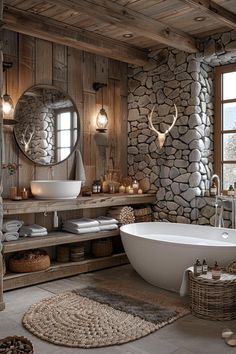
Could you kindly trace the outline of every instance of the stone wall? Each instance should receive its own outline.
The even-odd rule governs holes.
[[[24,104],[18,105],[19,109],[17,109],[16,113],[16,117],[20,122],[16,130],[17,139],[20,144],[23,151],[26,149],[25,144],[23,139],[23,135],[25,135],[25,141],[28,142],[30,138],[30,135],[33,131],[33,136],[30,142],[28,151],[26,151],[29,158],[38,163],[42,163],[46,164],[54,162],[55,150],[55,118],[52,109],[45,104],[40,97],[35,98],[33,97],[24,95]]]
[[[142,68],[131,66],[129,70],[129,87],[128,106],[129,110],[128,125],[128,157],[129,175],[138,180],[145,186],[145,190],[156,193],[157,199],[155,210],[155,219],[174,222],[195,223],[202,217],[205,223],[212,223],[212,206],[209,206],[209,216],[203,208],[204,218],[201,214],[197,200],[199,196],[204,195],[204,191],[209,188],[210,178],[213,173],[213,134],[214,114],[213,100],[214,96],[213,87],[213,69],[215,65],[224,64],[236,61],[236,30],[205,39],[202,45],[204,52],[190,55],[175,49],[161,49],[150,53],[148,64]],[[178,118],[174,127],[167,136],[164,146],[160,149],[157,143],[155,133],[149,129],[147,116],[154,105],[153,123],[158,130],[163,132],[173,122],[174,102],[178,108]]]

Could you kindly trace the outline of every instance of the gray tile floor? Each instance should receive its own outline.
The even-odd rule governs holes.
[[[126,265],[97,272],[90,273],[25,288],[17,290],[6,292],[4,297],[6,305],[6,309],[0,313],[0,338],[10,335],[24,335],[32,341],[35,349],[35,354],[125,354],[168,354],[172,353],[177,354],[221,354],[236,353],[236,348],[229,347],[220,336],[223,328],[228,327],[236,331],[236,321],[230,321],[221,322],[204,320],[188,315],[163,328],[156,332],[138,340],[123,345],[97,349],[75,349],[57,346],[43,341],[32,335],[21,325],[22,316],[29,306],[45,298],[69,289],[82,288],[89,285],[99,285],[117,289],[121,286],[125,286],[135,291],[140,291],[151,295],[156,294],[164,299],[168,297],[175,301],[178,297],[178,295],[157,288],[150,285],[140,278],[130,265]]]

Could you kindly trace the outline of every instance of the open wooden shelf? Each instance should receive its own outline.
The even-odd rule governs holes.
[[[157,200],[155,194],[133,194],[133,195],[117,193],[118,194],[104,194],[94,195],[90,197],[79,197],[75,199],[59,200],[40,200],[32,199],[19,201],[3,200],[3,211],[4,215],[14,215],[28,213],[35,213],[57,211],[97,208],[109,207],[114,206],[129,205],[147,203],[153,203]]]
[[[51,267],[46,270],[36,272],[26,273],[10,273],[6,274],[3,278],[3,287],[4,291],[18,288],[44,282],[75,275],[92,271],[111,267],[125,264],[129,263],[128,259],[125,253],[118,254],[114,254],[110,256],[98,258],[87,259],[83,261],[75,262],[60,263],[56,262],[52,262]]]
[[[78,234],[74,234],[67,232],[62,231],[54,232],[49,233],[47,236],[27,237],[21,238],[15,241],[3,242],[3,252],[4,254],[17,251],[27,250],[35,248],[55,246],[63,244],[87,241],[91,240],[117,236],[120,234],[119,229],[115,230],[107,231],[102,231],[94,233]]]

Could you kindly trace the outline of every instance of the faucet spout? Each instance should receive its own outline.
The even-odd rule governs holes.
[[[217,196],[220,196],[221,194],[220,188],[221,188],[220,182],[220,178],[217,174],[213,174],[210,181],[212,182],[215,178],[217,181]]]

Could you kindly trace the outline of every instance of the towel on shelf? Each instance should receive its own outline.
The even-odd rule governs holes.
[[[193,268],[192,266],[186,269],[185,270],[183,274],[181,285],[179,293],[181,297],[188,295],[189,289],[189,272],[193,272]]]
[[[3,221],[2,231],[5,232],[18,232],[18,231],[22,226],[24,223],[23,221],[17,220],[7,220]]]
[[[21,227],[19,232],[20,234],[20,236],[44,236],[48,234],[47,229],[44,227],[40,225],[34,224],[30,225],[23,226]]]
[[[63,227],[76,228],[74,229],[89,228],[99,226],[99,222],[95,220],[88,218],[87,218],[83,217],[85,218],[75,219],[68,220],[64,222],[63,223]]]
[[[105,225],[118,224],[118,220],[117,220],[114,218],[106,216],[100,216],[96,218],[97,219],[94,219],[98,221],[100,225]]]
[[[76,228],[65,227],[64,224],[62,228],[65,232],[66,231],[77,234],[90,233],[95,232],[99,232],[100,230],[99,226],[90,227],[86,228],[87,227],[81,228]]]
[[[99,227],[101,231],[105,231],[114,230],[118,229],[118,225],[116,224],[111,224],[109,225],[100,225]]]
[[[22,236],[35,237],[40,236],[44,236],[48,235],[48,232],[47,231],[43,231],[41,232],[33,232],[30,234],[26,235],[26,234]]]
[[[81,181],[82,187],[85,184],[86,178],[84,166],[80,150],[78,147],[75,152],[75,180]]]
[[[14,241],[18,239],[19,237],[19,233],[14,231],[9,231],[11,232],[7,232],[3,234],[3,240],[1,241]]]

